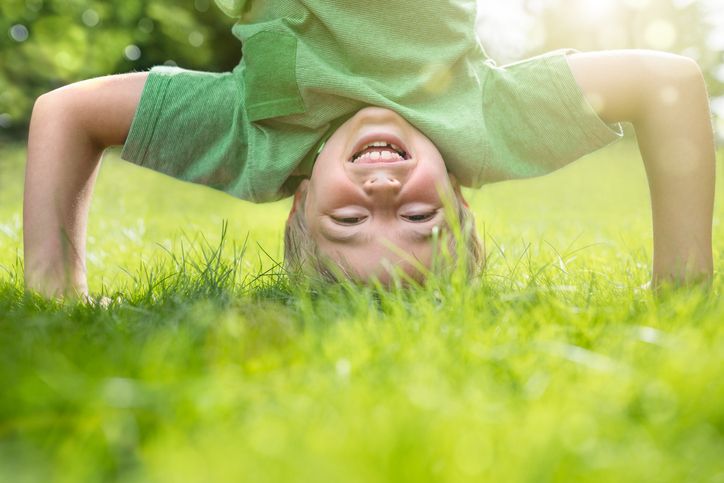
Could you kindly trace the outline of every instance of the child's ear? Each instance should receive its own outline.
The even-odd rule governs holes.
[[[303,209],[302,203],[306,196],[309,184],[309,180],[304,178],[298,186],[294,196],[293,204],[290,212],[290,216],[298,209]]]
[[[300,198],[304,198],[308,189],[309,183],[309,179],[303,179],[298,186],[296,191],[295,194],[295,201]]]

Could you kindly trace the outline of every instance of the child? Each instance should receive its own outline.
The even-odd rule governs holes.
[[[179,178],[220,189],[243,199],[260,202],[296,194],[285,235],[287,266],[319,269],[332,260],[351,278],[389,280],[390,267],[398,267],[418,280],[433,256],[431,234],[447,225],[441,210],[444,198],[451,199],[465,227],[470,217],[458,186],[478,187],[489,181],[543,175],[623,136],[619,121],[633,122],[651,186],[654,238],[654,280],[708,277],[712,274],[711,236],[714,184],[714,148],[705,83],[696,62],[677,55],[638,50],[585,53],[565,49],[501,67],[487,57],[474,34],[475,0],[429,0],[414,2],[332,2],[324,0],[288,0],[266,1],[216,0],[226,12],[240,19],[233,31],[242,42],[243,59],[233,72],[217,74],[162,67],[152,71],[83,81],[41,96],[35,104],[30,131],[24,215],[26,280],[28,287],[48,295],[87,293],[84,259],[87,210],[101,154],[106,147],[125,143],[122,158]],[[473,229],[467,239],[473,260],[482,256]]]

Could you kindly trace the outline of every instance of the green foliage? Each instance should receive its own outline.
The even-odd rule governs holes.
[[[9,116],[11,127],[0,130],[20,136],[25,128],[35,99],[43,93],[68,83],[97,76],[143,70],[166,63],[174,63],[186,68],[211,71],[226,71],[234,67],[240,58],[240,44],[230,33],[233,20],[223,15],[210,0],[198,0],[181,4],[171,0],[114,0],[110,1],[86,0],[4,0],[0,5],[0,113]],[[27,38],[17,29],[27,29]]]
[[[290,286],[278,267],[282,229],[290,200],[262,206],[248,204],[120,162],[111,154],[101,169],[90,219],[89,264],[93,294],[110,298],[109,306],[48,302],[23,293],[19,219],[23,150],[4,151],[0,172],[0,480],[5,481],[608,481],[637,482],[718,481],[724,473],[724,325],[721,275],[717,275],[710,291],[694,288],[653,294],[640,287],[648,279],[651,248],[649,211],[645,175],[634,146],[620,142],[571,167],[540,179],[502,183],[466,194],[489,247],[485,275],[469,284],[462,279],[434,280],[425,288],[384,292],[345,286],[321,288]],[[719,269],[724,248],[724,227],[715,224],[715,266]]]

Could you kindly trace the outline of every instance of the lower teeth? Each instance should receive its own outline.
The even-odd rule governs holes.
[[[389,160],[402,161],[408,159],[405,154],[401,154],[397,152],[384,151],[380,152],[367,153],[353,158],[350,162],[354,163],[364,159],[369,159],[373,161],[383,160],[384,161],[391,161]]]

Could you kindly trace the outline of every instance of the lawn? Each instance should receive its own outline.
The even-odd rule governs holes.
[[[724,482],[724,309],[718,272],[709,292],[695,288],[662,293],[658,298],[642,287],[649,278],[651,251],[649,207],[645,177],[635,143],[616,143],[556,173],[537,179],[496,184],[468,194],[490,257],[484,275],[470,283],[459,277],[432,281],[424,288],[383,292],[345,286],[310,289],[291,285],[279,271],[282,230],[290,201],[255,206],[206,189],[172,180],[119,161],[116,152],[107,154],[96,189],[89,228],[88,263],[91,291],[114,300],[107,308],[40,300],[23,294],[21,263],[22,146],[0,148],[0,481],[306,481],[313,482],[412,481],[509,481]],[[720,270],[724,245],[720,190],[715,217],[715,270]]]

